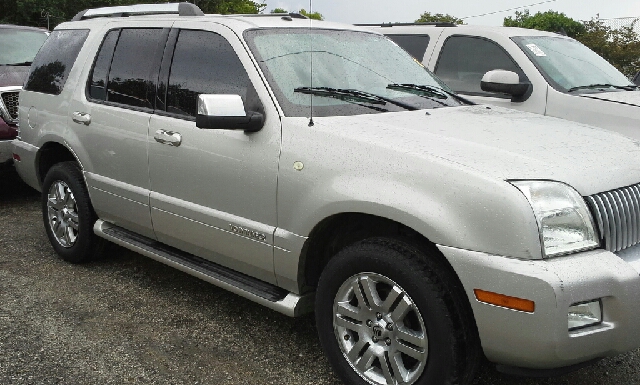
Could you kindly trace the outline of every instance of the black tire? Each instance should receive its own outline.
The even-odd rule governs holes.
[[[334,369],[345,384],[359,385],[389,383],[393,381],[415,385],[470,384],[482,356],[475,326],[468,301],[457,280],[443,265],[442,261],[405,242],[386,238],[373,238],[348,246],[329,261],[320,278],[316,295],[316,322],[321,344]],[[383,297],[390,298],[392,294],[384,294],[386,285],[400,289],[407,300],[389,300],[389,314],[378,305],[385,301]],[[421,339],[411,340],[400,334],[407,324],[418,325],[408,327],[427,341],[420,349]],[[414,305],[404,318],[392,317],[394,311],[400,307],[401,302],[406,309],[408,302]],[[407,346],[414,346],[412,352],[426,352],[426,356],[415,355],[415,359],[399,351]],[[380,300],[376,306],[369,306],[369,298],[374,291]],[[361,288],[360,295],[364,300],[364,306],[360,306],[355,288]],[[378,282],[368,292],[363,289],[369,282]],[[395,375],[395,372],[413,374],[406,377]],[[370,320],[368,314],[376,314],[377,319]],[[352,356],[358,359],[347,358],[359,349],[359,353]],[[363,364],[368,354],[370,364]],[[398,324],[393,324],[394,318],[399,320]]]
[[[94,234],[93,226],[97,218],[90,201],[81,170],[76,162],[61,162],[51,167],[48,171],[43,183],[41,200],[44,225],[52,247],[61,258],[71,263],[81,263],[89,261],[98,256],[105,242]],[[57,195],[53,188],[60,188]]]

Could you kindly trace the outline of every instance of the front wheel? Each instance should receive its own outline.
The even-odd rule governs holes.
[[[77,263],[85,262],[93,258],[99,251],[104,242],[93,233],[93,224],[98,219],[91,205],[88,193],[83,180],[82,173],[77,164],[73,162],[63,162],[55,165],[49,170],[43,182],[42,197],[42,207],[44,224],[49,240],[57,254],[68,262]]]
[[[438,385],[463,383],[470,380],[479,358],[472,329],[460,310],[462,298],[454,294],[446,273],[423,253],[405,243],[389,239],[371,239],[348,247],[339,253],[328,263],[319,281],[316,300],[316,320],[322,346],[338,375],[348,384],[405,384]]]

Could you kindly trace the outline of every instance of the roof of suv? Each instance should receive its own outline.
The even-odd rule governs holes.
[[[513,27],[491,26],[468,25],[444,26],[421,24],[385,24],[383,25],[371,26],[368,28],[373,28],[384,34],[417,34],[435,30],[440,31],[444,29],[451,29],[455,34],[470,35],[500,35],[505,37],[522,36],[560,36],[551,32],[542,31],[531,29]]]
[[[167,21],[187,20],[197,22],[217,22],[238,30],[244,30],[252,28],[274,28],[278,27],[293,28],[312,28],[352,30],[371,32],[371,29],[353,25],[313,20],[301,15],[292,13],[262,14],[239,14],[233,15],[203,14],[200,9],[192,4],[184,3],[168,3],[166,4],[141,4],[136,6],[108,7],[82,11],[70,22],[59,24],[58,29],[71,28],[71,24],[77,27],[78,23],[90,27],[104,24],[108,22],[144,20]],[[158,7],[157,13],[150,9],[154,6]],[[110,9],[114,13],[109,13]]]

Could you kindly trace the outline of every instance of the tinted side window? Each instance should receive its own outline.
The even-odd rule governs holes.
[[[82,47],[88,35],[89,30],[58,30],[52,32],[36,56],[32,65],[29,75],[25,84],[25,90],[57,95],[60,94],[66,82],[67,78]]]
[[[247,110],[256,111],[261,111],[260,103],[246,72],[243,65],[230,44],[224,37],[212,32],[189,30],[181,30],[178,36],[169,77],[169,83],[167,93],[167,112],[194,117],[196,116],[196,103],[198,94],[236,94],[241,96]]]
[[[424,59],[425,52],[429,43],[430,39],[429,35],[386,35],[388,37],[404,49],[415,58],[416,58],[420,61]]]
[[[521,69],[516,65],[511,57],[495,42],[482,38],[463,36],[452,36],[446,40],[436,66],[434,73],[455,91],[476,94],[488,94],[481,90],[481,79],[486,72],[497,69],[509,70],[519,74],[521,82],[527,80]]]
[[[114,50],[120,31],[118,30],[113,30],[108,33],[105,38],[97,55],[93,69],[90,77],[89,88],[89,96],[94,99],[106,100],[106,87],[108,71],[110,67]]]
[[[130,105],[136,107],[153,108],[153,103],[155,96],[155,88],[160,60],[166,41],[168,30],[160,29],[122,29],[114,53],[107,82],[107,101]]]

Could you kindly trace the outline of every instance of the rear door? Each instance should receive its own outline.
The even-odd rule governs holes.
[[[271,283],[276,283],[273,268],[273,234],[276,227],[276,190],[281,138],[279,116],[246,50],[236,35],[226,27],[210,22],[206,23],[177,21],[171,33],[171,45],[163,60],[159,90],[165,101],[164,111],[157,111],[150,121],[149,154],[152,218],[157,239],[162,242]],[[261,131],[250,133],[239,130],[197,129],[195,122],[197,95],[202,94],[240,94],[247,111],[257,111],[265,114],[266,122]],[[177,146],[157,141],[169,132],[181,140]]]
[[[149,237],[154,237],[149,206],[149,185],[147,142],[149,121],[154,109],[157,77],[171,22],[139,22],[119,23],[107,32],[89,72],[87,85],[76,92],[70,106],[70,123],[81,138],[86,156],[85,175],[94,208],[102,219]]]

